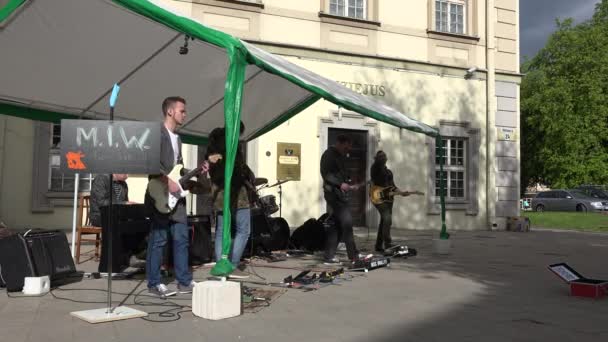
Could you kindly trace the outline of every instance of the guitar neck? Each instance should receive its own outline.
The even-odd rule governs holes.
[[[190,179],[200,173],[201,169],[198,167],[191,170],[181,177],[180,178],[180,183],[182,183]]]

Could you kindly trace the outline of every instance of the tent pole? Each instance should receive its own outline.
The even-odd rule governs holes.
[[[221,259],[217,260],[216,264],[211,271],[211,274],[217,276],[226,276],[234,271],[234,266],[229,259],[229,255],[231,244],[231,223],[230,198],[232,173],[234,169],[234,164],[239,142],[240,128],[240,120],[245,74],[247,63],[243,52],[236,48],[228,50],[230,61],[230,65],[226,80],[225,93],[224,110],[226,149],[224,179],[222,234],[222,252]]]
[[[79,177],[79,173],[75,173],[74,188],[73,211],[72,237],[71,238],[71,254],[73,259],[75,259],[75,248],[76,232],[78,203]]]

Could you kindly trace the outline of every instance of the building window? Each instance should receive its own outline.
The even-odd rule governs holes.
[[[436,147],[435,168],[435,196],[440,196],[440,180],[445,179],[445,195],[447,199],[454,200],[464,200],[466,197],[466,188],[465,183],[466,179],[466,140],[461,138],[447,138],[443,140],[443,146]],[[439,162],[441,153],[444,155],[444,171],[441,176]]]
[[[366,4],[367,0],[330,0],[330,14],[340,16],[342,16],[365,20],[367,16],[366,13]]]
[[[61,124],[51,124],[51,146],[49,152],[49,171],[48,190],[52,192],[74,192],[74,175],[65,175],[60,170],[60,151],[61,129]],[[79,192],[86,192],[90,191],[92,182],[94,175],[90,174],[81,174],[79,180]]]
[[[466,2],[463,0],[435,0],[435,27],[436,31],[460,34],[465,34],[465,19],[466,21],[465,10]]]

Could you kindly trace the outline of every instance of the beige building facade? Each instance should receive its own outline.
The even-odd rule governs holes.
[[[360,180],[367,180],[374,154],[381,149],[387,153],[396,184],[402,188],[423,191],[426,195],[395,199],[393,219],[394,228],[440,229],[437,151],[445,151],[447,162],[443,176],[447,181],[447,230],[502,229],[508,216],[519,216],[519,82],[519,5],[517,0],[194,0],[190,1],[158,0],[153,1],[208,25],[253,43],[290,61],[398,109],[412,118],[438,128],[446,140],[444,149],[437,149],[434,140],[423,135],[399,129],[342,109],[329,102],[321,100],[272,131],[249,143],[247,147],[248,162],[257,176],[277,182],[278,143],[300,144],[300,180],[286,182],[281,186],[263,190],[263,195],[281,197],[282,215],[293,228],[325,212],[319,165],[320,156],[338,134],[350,134],[356,142],[349,165]],[[0,190],[0,217],[8,226],[63,228],[71,226],[70,180],[57,175],[53,145],[57,142],[52,125],[2,116],[0,120]],[[353,211],[357,225],[376,228],[379,217],[368,199],[368,188],[355,195]],[[147,178],[132,176],[129,180],[132,201],[142,201]],[[184,152],[187,165],[196,165],[199,148],[189,145]]]

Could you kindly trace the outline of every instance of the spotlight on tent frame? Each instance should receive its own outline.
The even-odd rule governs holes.
[[[188,41],[190,38],[190,37],[186,35],[185,38],[184,45],[179,48],[179,53],[180,55],[184,55],[188,54],[189,50],[188,45]]]

